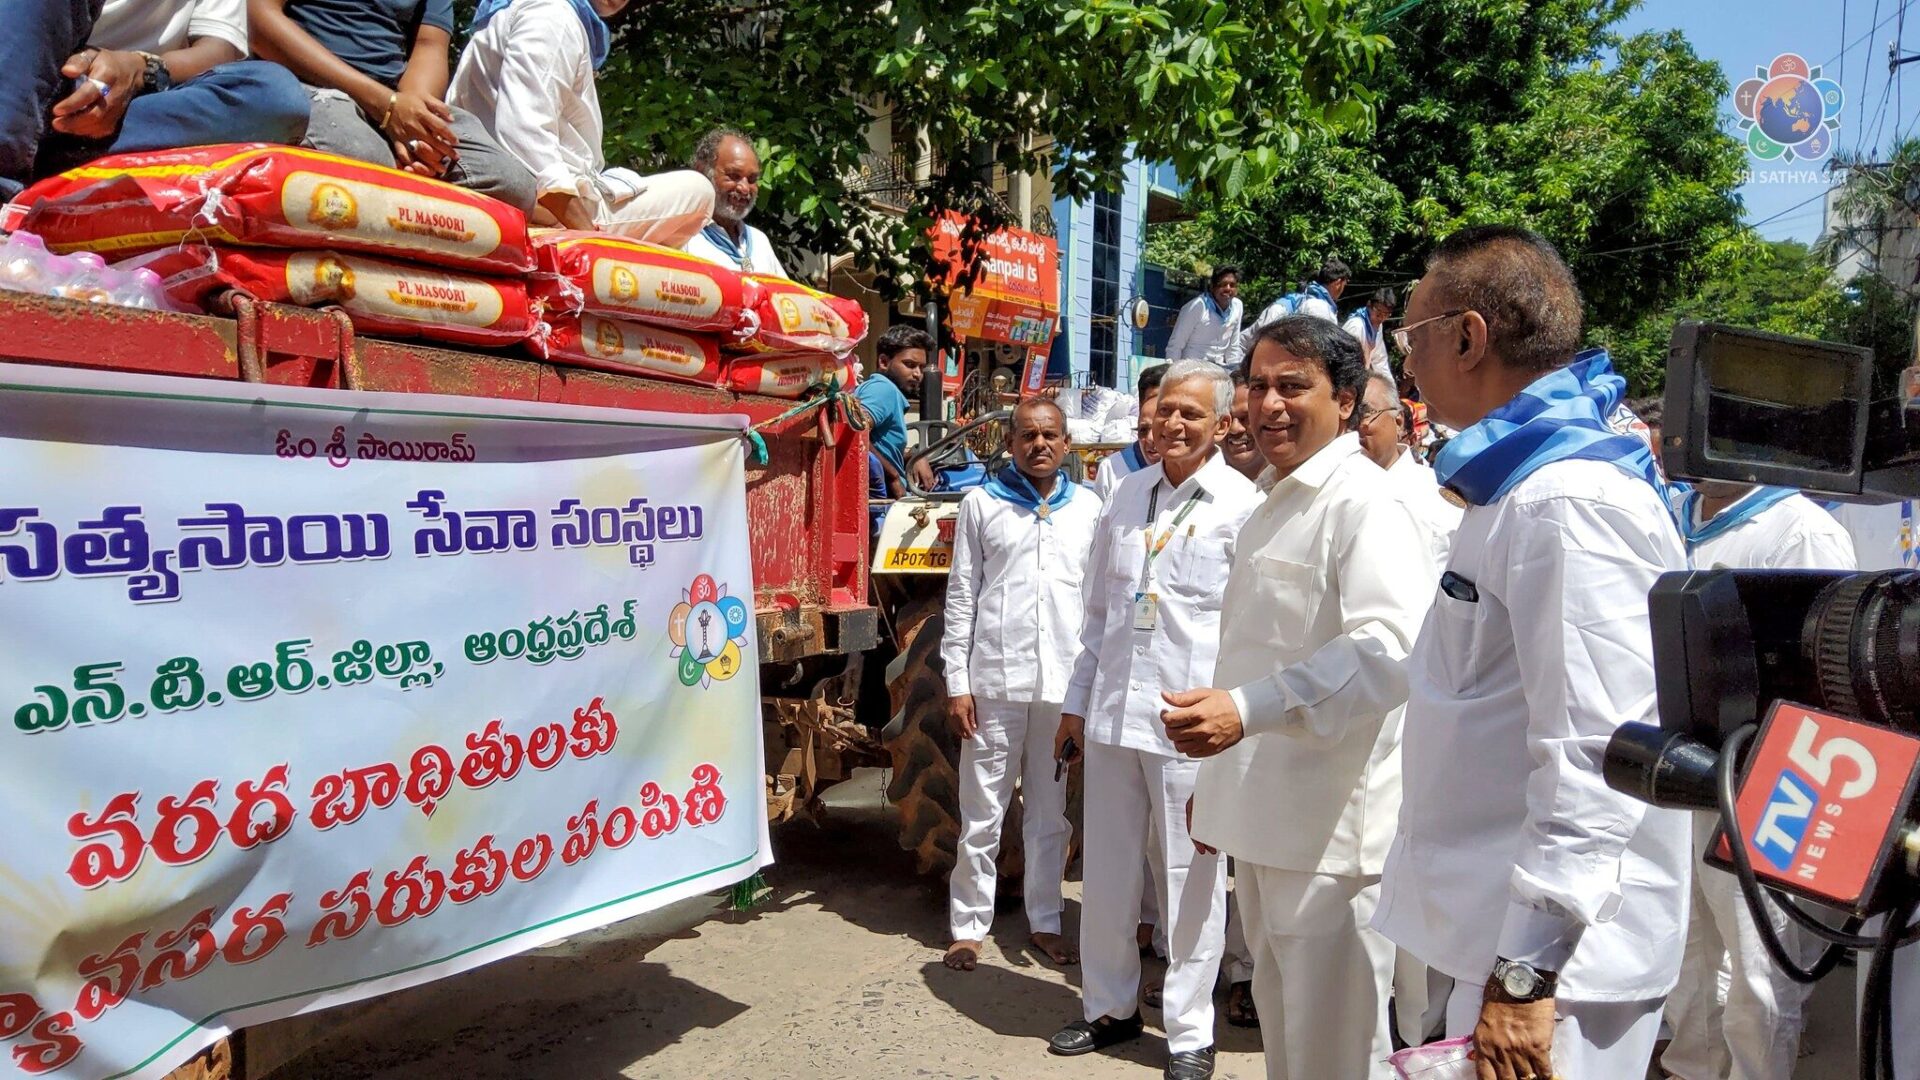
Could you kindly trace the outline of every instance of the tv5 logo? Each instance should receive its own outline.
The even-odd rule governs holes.
[[[1762,730],[1737,800],[1746,844],[1759,876],[1809,895],[1849,907],[1869,897],[1890,838],[1902,820],[1920,751],[1920,741],[1893,731],[1784,702],[1776,705]],[[1716,847],[1720,862],[1726,859],[1725,849]]]

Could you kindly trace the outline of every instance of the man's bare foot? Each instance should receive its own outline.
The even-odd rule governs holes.
[[[1140,923],[1137,928],[1136,935],[1136,945],[1143,956],[1152,952],[1155,932],[1154,924],[1148,923]]]
[[[1079,960],[1077,949],[1060,934],[1036,932],[1030,935],[1030,943],[1041,951],[1056,964],[1064,966],[1077,964]]]
[[[982,944],[980,941],[956,940],[947,949],[944,958],[945,967],[959,971],[970,971],[975,969]]]
[[[1142,994],[1142,1000],[1145,1005],[1155,1008],[1161,1008],[1163,1004],[1163,979],[1152,979],[1144,984]]]

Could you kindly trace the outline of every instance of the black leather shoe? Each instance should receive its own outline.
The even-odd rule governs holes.
[[[1093,1052],[1140,1037],[1144,1027],[1137,1011],[1133,1016],[1122,1020],[1105,1016],[1094,1022],[1072,1021],[1048,1040],[1050,1053],[1062,1056],[1077,1056]],[[1200,1075],[1211,1076],[1211,1052],[1209,1051],[1208,1072]]]
[[[1208,1080],[1214,1075],[1215,1049],[1210,1047],[1204,1050],[1179,1052],[1172,1054],[1164,1073],[1165,1080]]]

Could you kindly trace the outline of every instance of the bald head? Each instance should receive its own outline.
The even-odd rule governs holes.
[[[1491,225],[1465,228],[1447,237],[1428,257],[1428,272],[1420,288],[1433,290],[1439,309],[1477,312],[1487,325],[1487,351],[1505,366],[1541,374],[1568,363],[1579,349],[1582,331],[1582,301],[1575,279],[1555,247],[1539,235],[1516,227]]]

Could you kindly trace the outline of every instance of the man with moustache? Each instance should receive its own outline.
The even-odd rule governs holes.
[[[955,970],[973,970],[992,923],[995,891],[995,863],[1005,814],[1017,784],[1022,796],[1026,871],[1024,896],[1031,943],[1058,964],[1074,963],[1078,953],[1061,935],[1062,885],[1071,826],[1065,815],[1065,778],[1056,779],[1052,746],[1068,681],[1079,652],[1083,606],[1080,586],[1101,505],[1092,492],[1059,474],[1070,446],[1063,412],[1052,399],[1024,399],[1013,412],[1006,446],[1014,464],[962,499],[955,530],[942,645],[949,696],[949,722],[961,741],[959,810],[961,821],[950,891],[951,941],[944,963]]]
[[[1479,1080],[1622,1078],[1644,1074],[1659,1031],[1662,1000],[1675,983],[1686,931],[1692,836],[1686,814],[1648,806],[1607,786],[1600,770],[1607,742],[1621,723],[1656,721],[1648,593],[1660,574],[1687,566],[1647,443],[1608,425],[1626,387],[1601,351],[1580,352],[1583,304],[1573,276],[1551,243],[1521,228],[1479,225],[1456,232],[1436,248],[1395,339],[1436,422],[1458,429],[1433,462],[1438,480],[1468,503],[1438,596],[1410,661],[1400,827],[1386,866],[1375,927],[1430,966],[1455,979],[1446,1024],[1450,1036],[1471,1036]]]
[[[762,165],[750,138],[736,129],[721,127],[706,134],[697,145],[690,166],[710,180],[715,190],[711,222],[686,241],[686,252],[734,270],[783,278],[789,277],[765,234],[745,220],[757,201]]]
[[[1261,328],[1249,359],[1250,428],[1270,471],[1268,495],[1239,534],[1222,617],[1220,660],[1207,689],[1165,691],[1164,728],[1179,752],[1202,759],[1192,806],[1194,841],[1234,856],[1238,897],[1254,958],[1253,991],[1271,1080],[1390,1077],[1387,1009],[1395,966],[1394,945],[1369,927],[1398,808],[1400,719],[1406,693],[1405,664],[1438,576],[1421,533],[1352,428],[1368,372],[1358,344],[1337,324],[1296,315]]]
[[[1158,847],[1163,924],[1170,956],[1162,997],[1170,1058],[1164,1074],[1171,1080],[1203,1080],[1214,1072],[1212,988],[1219,968],[1224,928],[1224,859],[1197,853],[1188,835],[1185,808],[1199,763],[1179,756],[1159,719],[1162,694],[1207,683],[1219,645],[1220,608],[1236,534],[1259,500],[1256,487],[1226,464],[1218,452],[1233,391],[1227,372],[1205,360],[1183,360],[1170,365],[1159,390],[1153,436],[1162,460],[1126,477],[1102,511],[1085,580],[1084,648],[1070,684],[1055,746],[1060,760],[1086,760],[1084,893],[1082,911],[1083,1015],[1049,1039],[1051,1052],[1073,1057],[1139,1037],[1140,956],[1131,937],[1149,844]]]
[[[1222,451],[1229,465],[1249,479],[1257,482],[1266,465],[1252,436],[1249,424],[1249,394],[1245,369],[1238,369],[1233,372],[1234,397],[1226,436],[1222,443]]]
[[[1386,470],[1394,489],[1425,534],[1435,562],[1436,573],[1445,569],[1453,535],[1462,518],[1463,508],[1446,499],[1431,468],[1420,462],[1406,442],[1407,404],[1396,395],[1392,381],[1376,372],[1368,376],[1357,427],[1363,451],[1375,464]]]

